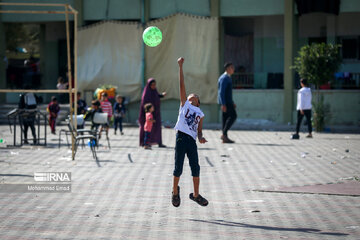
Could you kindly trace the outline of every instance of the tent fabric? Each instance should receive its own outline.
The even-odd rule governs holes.
[[[184,72],[187,94],[194,93],[199,95],[202,103],[216,103],[217,97],[217,80],[219,76],[219,48],[218,19],[181,14],[177,14],[166,18],[150,22],[148,26],[158,26],[163,33],[163,41],[156,47],[145,47],[145,79],[152,78],[156,79],[159,92],[167,91],[166,99],[179,99],[178,67],[177,60],[180,56],[185,58]],[[142,89],[141,63],[142,35],[142,26],[136,23],[111,22],[100,23],[80,30],[78,34],[78,89],[83,90],[94,90],[101,84],[111,84],[117,86],[117,93],[130,98],[131,102],[140,100]]]
[[[184,66],[184,73],[186,89],[187,94],[194,93],[198,94],[202,103],[217,103],[217,82],[219,75],[219,49],[218,18],[201,17],[183,14],[177,14],[166,18],[149,22],[147,26],[156,26],[162,31],[163,37],[161,44],[156,47],[146,47],[146,78],[155,78],[157,82],[157,88],[159,92],[167,91],[166,99],[179,99],[178,65],[177,62],[178,57],[184,57],[185,61]]]
[[[104,22],[79,30],[78,35],[78,90],[94,90],[101,85],[106,84],[110,84],[117,87],[117,93],[128,98],[131,102],[140,100],[141,96],[142,77],[141,74],[141,55],[142,33],[142,26],[136,23],[122,22]]]

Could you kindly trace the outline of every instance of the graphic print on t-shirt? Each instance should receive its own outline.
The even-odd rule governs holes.
[[[196,112],[192,113],[194,114],[189,114],[190,110],[191,109],[187,109],[187,111],[185,115],[185,122],[186,122],[188,126],[191,131],[196,132],[197,130],[197,124],[199,123],[200,117],[201,116],[196,116]]]

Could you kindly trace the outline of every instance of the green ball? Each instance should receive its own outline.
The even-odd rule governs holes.
[[[151,27],[146,28],[143,33],[143,40],[146,45],[151,47],[155,47],[157,46],[161,43],[162,39],[162,33],[160,29],[154,26],[149,26]]]

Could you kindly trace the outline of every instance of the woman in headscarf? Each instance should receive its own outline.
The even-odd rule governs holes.
[[[152,128],[150,136],[148,142],[152,144],[157,144],[161,147],[167,147],[162,144],[161,125],[160,103],[160,99],[166,95],[166,92],[159,94],[156,88],[156,82],[154,78],[149,78],[143,91],[142,98],[140,106],[139,119],[138,119],[140,126],[139,146],[144,146],[144,133],[145,115],[144,104],[150,103],[154,106],[154,110],[153,114],[155,121]]]

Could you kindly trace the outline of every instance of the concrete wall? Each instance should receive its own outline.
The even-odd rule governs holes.
[[[134,19],[135,20],[139,20],[141,17],[141,0],[101,0],[103,1],[95,0],[84,0],[84,21],[113,20],[119,20],[123,19],[130,20]]]
[[[245,90],[233,90],[233,95],[234,101],[237,106],[238,119],[243,119],[266,120],[281,124],[283,120],[283,105],[284,97],[283,90]],[[330,105],[331,117],[327,123],[327,125],[351,125],[360,126],[360,90],[323,90],[319,93],[324,96],[325,103]],[[161,107],[162,120],[165,125],[176,122],[178,114],[179,101],[175,100],[162,100]],[[205,115],[204,123],[215,123],[221,121],[220,114],[220,109],[218,105],[204,105],[200,106]],[[129,105],[129,120],[134,123],[138,119],[139,103],[133,103]],[[297,90],[294,90],[294,99],[293,114],[294,124],[296,120],[296,114]],[[313,91],[313,100],[316,101],[316,91]]]
[[[351,125],[360,126],[360,90],[321,90],[320,93],[324,98],[324,102],[330,106],[330,111],[332,116],[327,120],[326,125]],[[313,102],[317,100],[317,92],[313,90]],[[294,103],[296,104],[297,98],[297,91],[294,91]],[[296,121],[296,112],[294,109],[293,116]],[[296,106],[293,107],[296,109]]]
[[[234,90],[233,95],[234,101],[237,106],[238,118],[243,119],[264,119],[278,123],[281,123],[283,119],[283,90]]]
[[[210,0],[195,0],[197,1],[189,0],[151,0],[150,3],[150,18],[160,18],[168,16],[177,13],[181,12],[195,15],[204,16],[210,16]]]
[[[250,0],[220,0],[220,14],[222,17],[241,16],[249,16],[270,15],[274,15],[283,14],[284,10],[284,0],[256,0],[258,1]]]
[[[340,12],[359,12],[360,10],[360,1],[356,0],[341,0],[340,8]]]

